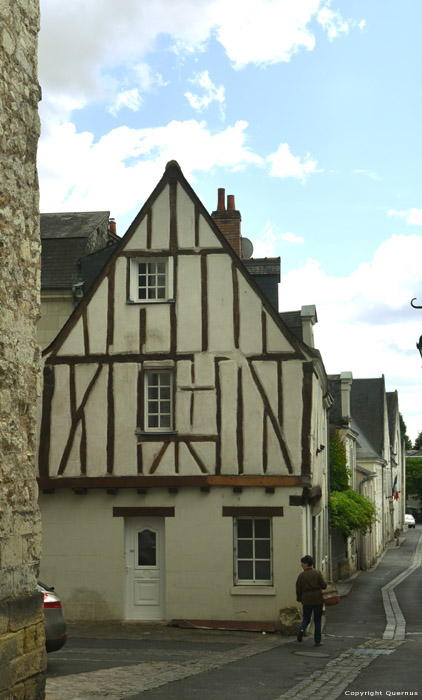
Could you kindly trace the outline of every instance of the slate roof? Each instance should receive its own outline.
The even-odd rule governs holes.
[[[104,248],[112,235],[108,231],[109,211],[88,212],[42,213],[40,219],[41,242],[42,246],[41,257],[41,290],[70,290],[73,283],[79,276],[78,262],[80,258],[100,248]]]
[[[93,212],[74,212],[52,213],[42,213],[40,216],[40,223],[41,239],[72,238],[88,238],[92,231],[100,227],[104,220],[109,219],[110,211],[95,211]]]
[[[243,262],[246,267],[251,275],[276,275],[278,278],[278,283],[280,280],[280,257],[275,258],[258,258],[244,259]]]
[[[384,409],[385,381],[383,375],[381,378],[361,379],[353,379],[351,390],[351,411],[352,415],[359,424],[365,426],[365,436],[375,449],[379,456],[383,457],[384,437]]]
[[[249,273],[254,279],[256,283],[278,313],[278,284],[280,281],[280,257],[277,258],[254,258],[242,260],[242,261]]]
[[[300,311],[293,311],[289,312],[280,312],[279,314],[283,321],[294,334],[297,338],[303,342],[303,331],[302,320]]]
[[[396,420],[399,412],[398,405],[398,395],[397,390],[393,392],[387,392],[387,403],[388,417],[389,429],[390,443],[393,448],[394,445],[395,430]]]

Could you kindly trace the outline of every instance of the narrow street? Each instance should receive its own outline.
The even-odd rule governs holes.
[[[312,637],[305,637],[302,644],[291,638],[284,638],[279,635],[198,630],[181,630],[158,625],[114,625],[100,624],[70,625],[70,642],[60,651],[48,657],[47,700],[187,700],[194,695],[202,700],[237,700],[281,700],[285,698],[308,698],[330,700],[338,698],[371,696],[386,697],[422,694],[422,568],[422,527],[403,533],[399,547],[392,543],[378,565],[341,586],[343,595],[340,605],[328,609],[322,648],[314,649]]]

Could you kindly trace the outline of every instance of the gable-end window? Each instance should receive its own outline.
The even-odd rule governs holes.
[[[173,258],[146,258],[144,259],[136,259],[131,262],[130,281],[130,298],[132,302],[142,302],[146,303],[165,302],[172,298],[173,294]]]
[[[173,403],[172,399],[173,391],[173,373],[166,371],[152,371],[145,374],[145,429],[149,431],[166,431],[173,430]]]
[[[238,517],[234,519],[234,562],[235,584],[242,585],[272,585],[272,518]]]

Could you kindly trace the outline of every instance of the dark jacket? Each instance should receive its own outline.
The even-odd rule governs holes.
[[[327,584],[324,580],[320,571],[312,568],[304,569],[298,577],[296,583],[296,599],[304,605],[323,605],[322,590],[326,588]]]

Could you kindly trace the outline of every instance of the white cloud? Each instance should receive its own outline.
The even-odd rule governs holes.
[[[118,94],[114,105],[107,110],[115,117],[122,108],[126,108],[136,112],[140,110],[143,100],[139,92],[138,87],[131,90],[127,90],[123,91]]]
[[[422,415],[420,405],[420,393],[422,386],[422,371],[420,359],[415,344],[422,332],[422,312],[411,308],[410,301],[413,296],[422,300],[422,274],[420,268],[422,252],[422,236],[413,235],[407,236],[401,235],[392,237],[381,244],[370,262],[362,264],[346,278],[328,276],[317,261],[308,259],[303,266],[283,274],[280,286],[280,310],[296,309],[307,304],[316,304],[319,321],[315,328],[316,345],[321,352],[328,374],[351,370],[355,378],[385,376],[388,390],[398,389],[400,408],[413,440],[422,426]]]
[[[204,91],[202,95],[195,94],[191,92],[185,92],[185,96],[192,107],[196,110],[200,112],[207,108],[214,101],[220,104],[220,113],[223,119],[224,117],[225,93],[224,86],[216,87],[211,80],[208,71],[204,71],[190,80],[191,83]]]
[[[293,55],[302,50],[311,51],[316,42],[311,25],[316,17],[331,38],[353,23],[344,21],[337,11],[329,9],[328,0],[297,0],[291,3],[284,0],[200,0],[142,0],[125,0],[123,9],[112,0],[69,0],[65,4],[53,0],[41,0],[41,29],[39,43],[39,73],[46,100],[51,93],[70,96],[77,99],[104,99],[107,92],[107,84],[116,67],[125,66],[125,70],[142,63],[148,53],[154,50],[158,38],[166,35],[174,41],[175,49],[191,52],[202,50],[212,34],[219,40],[236,69],[251,64],[264,65],[290,60]],[[124,89],[134,87],[125,85]]]
[[[168,161],[174,158],[179,161],[188,180],[193,181],[195,171],[206,171],[216,166],[239,170],[249,164],[261,165],[262,159],[246,147],[246,136],[247,122],[239,121],[216,134],[210,132],[205,122],[189,121],[182,122],[173,121],[163,127],[144,129],[116,128],[95,143],[93,134],[88,132],[78,133],[72,123],[52,126],[39,145],[39,174],[41,185],[41,211],[51,211],[111,209],[116,217],[122,216],[150,194],[151,184],[159,180]]]
[[[280,238],[284,241],[295,244],[303,244],[305,239],[301,236],[297,236],[291,232],[285,232],[280,235]]]
[[[261,235],[253,238],[253,245],[254,249],[253,254],[254,258],[267,257],[274,257],[277,255],[276,250],[276,246],[278,234],[278,229],[271,221],[267,221],[264,226],[264,230]]]
[[[285,178],[290,177],[300,179],[303,184],[311,174],[323,171],[317,169],[317,161],[312,159],[308,152],[302,162],[299,156],[294,156],[290,151],[290,146],[286,143],[282,143],[275,153],[270,155],[267,159],[271,164],[270,174],[275,177]]]
[[[343,33],[348,33],[350,28],[348,22],[343,19],[338,11],[333,11],[326,5],[320,9],[317,14],[317,21],[327,33],[329,39],[332,40],[339,37]]]
[[[389,217],[396,217],[405,218],[408,225],[413,225],[422,226],[422,210],[415,208],[410,208],[409,210],[401,211],[391,209],[387,212]]]

